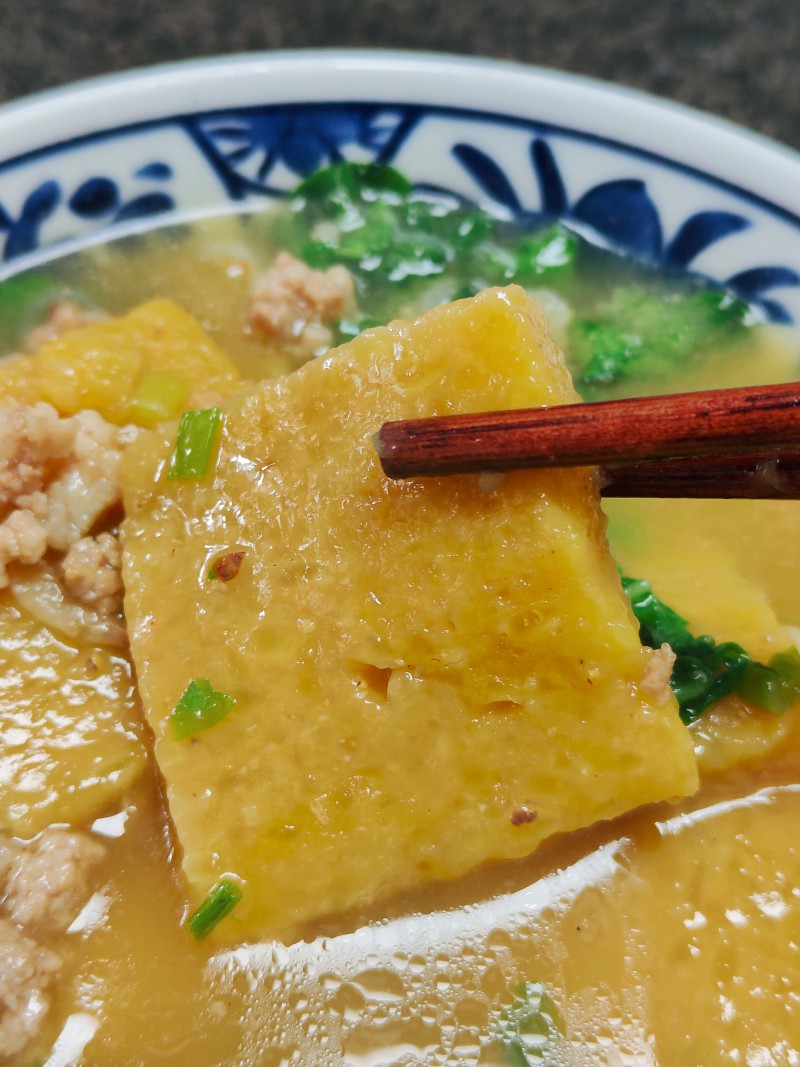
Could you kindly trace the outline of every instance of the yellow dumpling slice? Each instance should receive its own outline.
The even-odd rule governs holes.
[[[691,741],[651,651],[642,648],[607,545],[593,475],[586,470],[392,482],[383,476],[371,438],[385,419],[576,400],[563,360],[549,340],[540,312],[513,286],[430,311],[417,321],[372,330],[285,379],[263,384],[227,406],[215,461],[200,481],[169,481],[166,474],[176,437],[174,427],[143,435],[127,454],[124,472],[126,610],[133,654],[194,906],[227,874],[242,879],[244,897],[219,930],[227,939],[289,933],[302,923],[438,879],[456,878],[485,861],[524,856],[550,835],[609,818],[635,806],[692,792],[697,780]],[[202,679],[237,702],[215,726],[176,740],[169,719],[191,679]],[[216,560],[231,552],[243,553],[238,575],[227,582],[209,577]]]
[[[63,415],[72,415],[83,409],[94,409],[111,422],[152,426],[210,398],[229,396],[240,387],[240,375],[223,351],[208,337],[195,317],[168,299],[155,299],[141,305],[126,315],[90,324],[70,331],[46,343],[35,355],[16,357],[0,362],[0,402],[7,398],[29,403],[46,400]]]
[[[147,758],[142,721],[128,658],[119,650],[101,648],[58,636],[16,604],[8,591],[0,592],[0,736],[0,831],[29,838],[54,822],[78,825],[106,811],[144,770]]]

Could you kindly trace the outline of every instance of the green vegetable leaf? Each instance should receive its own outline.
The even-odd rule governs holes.
[[[491,238],[495,227],[495,221],[487,214],[477,209],[467,209],[456,221],[454,240],[458,252],[466,252],[479,246]]]
[[[187,925],[190,931],[197,940],[201,940],[207,936],[216,925],[230,913],[243,897],[243,891],[240,885],[230,879],[221,879],[211,891],[205,901],[190,915]]]
[[[706,635],[695,638],[692,643],[677,652],[670,683],[679,703],[682,720],[688,724],[695,721],[706,710],[731,692],[736,691],[744,669],[751,661],[747,653],[737,644],[729,642],[718,645],[711,637]]]
[[[345,214],[354,201],[362,198],[376,200],[382,198],[393,199],[397,202],[411,192],[412,186],[409,180],[397,170],[387,165],[369,163],[341,162],[328,167],[322,168],[313,173],[298,186],[294,195],[296,199],[318,203],[330,215]]]
[[[168,479],[173,480],[200,479],[205,475],[208,469],[214,447],[221,418],[221,410],[215,407],[209,409],[184,412],[181,417],[178,429],[176,444],[168,472]]]
[[[508,1063],[515,1067],[554,1067],[563,1061],[558,1051],[563,1048],[565,1032],[564,1023],[558,1008],[542,982],[525,982],[516,990],[513,1002],[500,1019],[497,1037],[506,1054]]]
[[[370,318],[355,320],[341,320],[336,326],[336,343],[343,343],[352,339],[364,330],[386,325],[379,320]]]
[[[411,307],[425,307],[494,285],[544,283],[572,285],[582,239],[558,223],[525,233],[518,222],[497,218],[466,200],[434,188],[414,187],[392,167],[341,162],[315,173],[300,185],[289,203],[289,211],[278,216],[272,238],[318,271],[343,264],[353,276],[359,304],[385,322],[396,316],[407,316]],[[348,335],[342,330],[338,339]]]
[[[636,617],[640,624],[640,630],[645,644],[656,649],[666,642],[676,651],[691,644],[694,640],[688,629],[684,619],[655,596],[648,581],[621,576],[623,588],[631,603]]]
[[[650,377],[662,374],[705,354],[724,341],[729,343],[744,335],[755,320],[750,308],[727,291],[711,287],[690,290],[652,291],[641,284],[618,285],[593,316],[578,318],[570,326],[570,348],[573,360],[579,369],[578,382],[584,386],[607,385],[633,375]]]
[[[10,277],[0,285],[0,342],[6,351],[16,348],[26,333],[41,323],[49,307],[58,300],[76,298],[64,288],[64,284],[50,275],[32,271]]]
[[[550,287],[571,305],[584,309],[569,322],[569,361],[579,390],[589,397],[602,394],[619,383],[668,375],[674,368],[745,336],[755,319],[749,307],[726,290],[707,286],[683,287],[637,268],[644,281],[628,281],[634,271],[620,266],[619,257],[593,247],[561,223],[539,224],[496,216],[461,198],[432,187],[413,186],[401,173],[386,165],[340,162],[320,170],[303,181],[273,224],[271,239],[320,271],[343,264],[353,277],[360,308],[384,321],[409,315],[409,308],[427,307],[492,286],[516,282],[528,287]]]
[[[584,386],[610,384],[634,371],[642,353],[643,345],[640,338],[608,322],[578,319],[571,324],[569,332],[570,355],[580,369],[579,382]]]
[[[300,232],[306,233],[298,249],[302,258],[316,269],[325,269],[336,263],[344,264],[355,275],[360,291],[369,293],[378,288],[437,276],[454,259],[456,242],[463,247],[475,242],[482,231],[475,212],[467,213],[454,198],[415,192],[406,178],[388,166],[343,162],[317,172],[300,185],[292,201]]]
[[[800,653],[793,649],[774,655],[768,665],[755,662],[741,646],[732,642],[718,643],[708,635],[695,636],[690,632],[684,619],[653,594],[648,581],[622,576],[622,584],[639,624],[642,643],[655,649],[667,642],[676,656],[670,683],[679,704],[681,719],[687,724],[694,722],[702,713],[729,693],[735,692],[765,710],[780,713],[800,701]]]
[[[767,665],[752,662],[747,665],[737,685],[737,690],[745,699],[773,713],[782,713],[800,701],[800,653],[795,647],[771,656]]]
[[[574,271],[579,249],[579,238],[574,234],[558,224],[521,239],[516,247],[516,274],[520,280],[533,278],[544,281],[549,281]]]
[[[52,278],[46,275],[33,272],[14,276],[6,280],[0,288],[0,324],[2,324],[4,334],[15,334],[19,332],[22,322],[29,312],[32,305],[40,305],[53,297],[58,287]]]
[[[171,714],[169,719],[172,735],[175,740],[181,740],[215,726],[229,713],[236,703],[235,699],[229,695],[214,689],[207,679],[193,679],[187,687],[180,700]]]

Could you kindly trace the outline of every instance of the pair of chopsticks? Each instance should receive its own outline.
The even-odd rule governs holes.
[[[385,423],[376,436],[376,447],[384,471],[391,479],[525,468],[599,466],[601,490],[605,496],[653,497],[800,498],[800,382],[530,409],[449,416]]]

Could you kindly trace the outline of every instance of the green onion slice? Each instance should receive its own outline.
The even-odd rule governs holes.
[[[498,1042],[505,1052],[508,1064],[514,1067],[531,1067],[535,1064],[547,1067],[564,1062],[563,1057],[566,1053],[566,1034],[564,1021],[556,1004],[545,986],[539,981],[526,981],[516,989],[513,1003],[500,1017],[497,1032]]]
[[[205,900],[192,914],[188,920],[188,929],[198,941],[204,939],[218,923],[228,915],[243,897],[243,891],[240,885],[230,879],[224,878],[217,883]]]
[[[169,480],[196,479],[204,477],[208,469],[214,447],[221,418],[221,410],[215,407],[208,409],[184,412],[181,417],[178,429],[177,439],[168,474]]]
[[[183,380],[170,374],[158,371],[151,371],[143,375],[131,400],[131,415],[137,423],[147,427],[153,427],[159,423],[178,417],[189,392],[189,387]]]
[[[227,715],[236,703],[235,698],[214,689],[207,679],[193,679],[187,687],[176,707],[172,712],[169,718],[173,739],[180,740],[213,727]]]

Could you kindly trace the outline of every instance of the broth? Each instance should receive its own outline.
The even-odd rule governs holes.
[[[149,1063],[304,1065],[463,1064],[800,1064],[800,1013],[796,933],[800,899],[800,849],[787,829],[800,814],[800,710],[796,706],[778,718],[733,696],[693,726],[702,774],[701,792],[677,805],[656,805],[548,842],[525,860],[489,865],[466,876],[311,924],[294,944],[271,942],[216,950],[187,936],[183,890],[158,774],[152,762],[125,794],[88,825],[106,844],[93,896],[57,945],[65,960],[45,1027],[16,1063],[115,1065]],[[800,528],[800,502],[610,501],[611,546],[624,568],[685,600],[672,605],[691,621],[711,617],[706,630],[718,640],[738,640],[758,659],[781,649],[783,625],[800,626],[800,568],[789,537]],[[253,281],[281,248],[322,255],[303,246],[302,207],[270,214],[222,219],[119,241],[56,262],[46,269],[46,300],[77,294],[81,303],[115,316],[154,296],[168,296],[190,312],[248,379],[291,373],[301,357],[265,340],[247,320]],[[797,335],[755,322],[753,310],[744,309],[737,327],[716,332],[710,352],[691,352],[674,371],[646,357],[639,375],[626,367],[616,380],[583,382],[587,398],[795,379],[798,367]],[[554,333],[570,354],[575,320],[602,321],[615,292],[639,285],[650,300],[674,303],[705,286],[664,276],[578,241],[581,270],[568,272],[558,257],[525,281],[551,311]],[[528,235],[498,222],[490,247],[501,277],[476,278],[474,266],[487,251],[478,243],[446,269],[394,283],[355,267],[360,315],[365,322],[410,314],[485,282],[508,280],[508,256]],[[501,1041],[515,989],[523,982],[542,982],[562,1018],[555,1043],[533,1034],[511,1054]],[[35,322],[19,320],[4,338],[11,349]],[[471,210],[442,197],[457,230]],[[330,327],[335,342],[362,325],[337,322]],[[696,573],[698,582],[684,590],[675,574]],[[90,655],[90,645],[66,642],[78,657]],[[326,231],[317,219],[311,235],[324,244]],[[738,591],[752,598],[736,617]],[[12,610],[11,594],[1,593],[0,611]],[[22,668],[6,646],[7,670]],[[572,362],[579,384],[586,358]],[[414,247],[408,260],[435,253]]]

